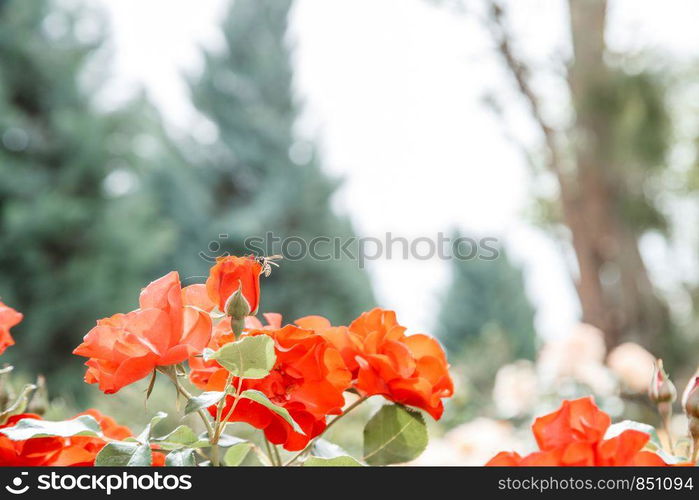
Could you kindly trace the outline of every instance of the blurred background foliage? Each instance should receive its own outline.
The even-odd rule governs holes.
[[[301,106],[292,96],[290,50],[285,41],[290,1],[234,2],[223,27],[227,43],[222,53],[207,53],[205,72],[191,83],[194,103],[210,121],[219,139],[208,147],[193,140],[175,144],[164,129],[157,111],[142,94],[114,110],[100,110],[91,99],[102,83],[96,77],[103,62],[93,57],[104,41],[100,35],[88,40],[76,34],[75,24],[81,16],[100,14],[66,7],[44,0],[28,2],[8,0],[0,4],[0,298],[26,315],[16,334],[21,340],[6,358],[28,373],[45,373],[54,392],[80,398],[82,363],[70,352],[98,318],[135,308],[141,287],[172,269],[178,270],[184,283],[201,282],[216,255],[243,253],[243,238],[271,233],[280,238],[298,235],[307,241],[318,235],[350,237],[354,233],[348,218],[335,213],[329,206],[338,181],[324,175],[312,144],[295,139],[294,125]],[[369,278],[353,261],[313,262],[308,259],[290,264],[263,283],[263,311],[279,311],[290,320],[311,313],[323,314],[337,324],[346,323],[374,304]]]
[[[241,254],[246,236],[349,237],[356,235],[349,218],[332,208],[333,196],[342,181],[326,174],[315,145],[294,132],[304,104],[293,94],[293,47],[287,31],[291,0],[235,0],[222,23],[223,47],[204,53],[204,70],[189,79],[192,103],[207,121],[210,140],[172,139],[154,105],[142,94],[108,110],[94,103],[109,63],[101,55],[109,34],[103,28],[88,36],[75,26],[83,15],[100,19],[101,13],[44,0],[0,0],[0,298],[26,315],[14,332],[17,343],[2,360],[17,365],[24,379],[45,373],[54,402],[48,415],[65,417],[89,399],[117,417],[145,424],[148,413],[141,396],[146,383],[127,388],[118,398],[95,398],[97,390],[82,383],[83,361],[69,354],[98,318],[135,308],[141,287],[174,268],[186,284],[201,282],[214,258],[225,253]],[[435,321],[435,333],[447,347],[458,389],[444,419],[448,428],[486,414],[524,423],[551,401],[591,392],[603,399],[609,412],[648,415],[638,387],[624,377],[631,372],[616,349],[633,340],[673,361],[682,377],[695,368],[687,358],[696,343],[694,308],[680,309],[652,284],[637,242],[647,234],[658,234],[671,244],[677,224],[667,207],[669,198],[694,200],[697,187],[697,135],[685,115],[697,112],[691,82],[696,82],[696,70],[644,64],[648,54],[610,54],[604,47],[605,0],[570,0],[573,57],[561,77],[570,93],[570,119],[552,119],[544,113],[531,76],[544,71],[520,58],[502,4],[480,1],[476,10],[493,39],[492,55],[509,71],[513,91],[521,93],[541,134],[541,146],[527,152],[535,179],[553,180],[558,188],[532,201],[532,216],[574,255],[579,272],[573,272],[585,321],[597,328],[583,328],[564,344],[537,340],[534,309],[525,290],[522,271],[502,247],[497,260],[454,260]],[[314,261],[308,258],[288,264],[263,282],[262,311],[278,311],[290,320],[313,312],[343,325],[375,304],[369,275],[353,261]],[[175,404],[168,387],[160,384],[148,405],[166,410]],[[506,433],[494,424],[481,422],[459,435],[472,436]],[[435,0],[438,4],[471,16],[473,2]],[[668,160],[677,148],[691,151],[690,160],[679,167]],[[697,285],[686,282],[681,293],[697,303]],[[534,400],[532,381],[542,405],[519,403],[526,394]],[[349,448],[356,446],[356,432],[338,439]],[[492,98],[493,110],[504,116],[510,112]],[[646,359],[631,347],[627,359]],[[270,254],[280,252],[279,245],[264,249]]]

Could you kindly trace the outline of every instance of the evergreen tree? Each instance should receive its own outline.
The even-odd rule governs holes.
[[[534,310],[525,293],[522,272],[510,262],[505,250],[501,248],[498,258],[491,260],[474,259],[470,260],[452,260],[452,282],[447,292],[439,317],[438,334],[450,353],[459,356],[482,335],[487,335],[495,331],[500,332],[512,357],[533,359],[535,354]]]
[[[354,234],[348,219],[335,215],[330,205],[337,183],[324,174],[312,146],[295,137],[294,127],[301,110],[293,92],[292,83],[291,51],[286,38],[290,0],[235,0],[224,23],[225,48],[221,51],[207,53],[204,72],[193,84],[194,101],[198,109],[218,128],[217,144],[202,153],[201,164],[207,170],[213,196],[212,236],[223,234],[220,250],[236,254],[245,253],[244,238],[254,236],[263,238],[268,231],[280,238],[295,236],[307,241],[317,236],[349,238]],[[283,263],[283,269],[263,282],[262,311],[277,311],[292,319],[312,312],[326,316],[336,323],[348,322],[373,304],[369,279],[353,260],[315,261],[307,257],[301,260]],[[279,251],[279,246],[267,251]]]
[[[14,330],[17,343],[6,356],[21,369],[48,375],[51,387],[60,394],[81,385],[82,364],[70,353],[97,318],[135,308],[139,290],[152,274],[153,263],[172,240],[167,230],[163,230],[142,191],[143,158],[136,146],[144,130],[140,115],[133,115],[144,103],[110,113],[98,112],[91,101],[92,90],[87,87],[83,70],[90,55],[99,47],[99,41],[86,41],[75,35],[75,20],[86,13],[63,10],[47,1],[7,0],[0,2],[0,202],[0,297],[25,314],[25,321]]]
[[[526,295],[521,270],[512,264],[503,248],[499,248],[499,256],[493,260],[452,260],[452,281],[444,298],[438,318],[436,333],[447,349],[454,375],[459,381],[460,389],[448,405],[444,421],[448,425],[455,425],[486,414],[492,404],[492,388],[497,371],[502,366],[519,358],[534,359],[536,350],[536,335],[534,325],[534,310]],[[452,241],[462,236],[456,232]]]

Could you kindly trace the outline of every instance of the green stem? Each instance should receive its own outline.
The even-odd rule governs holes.
[[[264,439],[265,449],[268,457],[272,466],[276,466],[280,465],[276,460],[269,442],[265,437]]]
[[[275,445],[273,445],[271,446],[276,458],[276,461],[278,466],[282,466],[282,460],[277,446]]]
[[[230,409],[224,417],[218,421],[216,431],[216,438],[217,442],[220,436],[225,428],[227,422],[233,413],[239,401],[242,390],[242,386],[243,378],[239,378],[238,385],[235,392],[234,396],[234,400],[232,404]],[[225,396],[224,399],[225,402]]]
[[[213,466],[216,467],[220,467],[219,448],[218,444],[211,443],[211,461]]]
[[[233,379],[233,375],[229,373],[226,382],[224,386],[224,396],[219,402],[217,406],[216,418],[214,423],[215,433],[214,440],[216,445],[219,439],[222,432],[222,413],[225,406],[228,391]]]
[[[288,466],[292,464],[296,461],[308,451],[315,443],[319,439],[337,422],[369,398],[366,396],[360,398],[349,406],[347,408],[343,413],[339,415],[330,422],[328,424],[321,434],[312,439],[307,445],[307,446],[295,455],[288,461],[283,466]]]
[[[173,383],[177,391],[189,400],[193,397],[179,382],[176,373],[161,367],[159,371],[167,376]],[[213,441],[215,434],[214,428],[212,426],[206,413],[200,408],[197,413],[204,424],[208,434],[210,441]],[[212,463],[215,467],[219,465],[218,454],[218,446],[212,443]]]
[[[668,439],[669,447],[669,451],[671,455],[674,455],[674,451],[673,436],[671,432],[671,415],[667,415],[663,420],[663,425]]]

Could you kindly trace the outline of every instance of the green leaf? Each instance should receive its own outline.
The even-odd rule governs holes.
[[[607,430],[603,439],[610,439],[619,435],[626,430],[636,430],[648,434],[650,439],[646,446],[654,451],[662,448],[661,441],[657,432],[653,426],[640,422],[629,420],[625,420],[612,425]]]
[[[225,448],[247,441],[238,437],[223,433],[219,438],[218,446]],[[199,441],[208,441],[208,434],[206,431],[199,434]]]
[[[252,443],[244,441],[244,442],[238,443],[228,448],[223,458],[223,461],[226,466],[239,466],[243,462],[250,451],[253,447]]]
[[[136,439],[139,442],[144,444],[149,442],[152,429],[162,420],[167,417],[167,413],[163,412],[158,412],[151,420],[150,422],[138,436]]]
[[[304,462],[303,466],[308,467],[360,467],[363,465],[351,456],[340,456],[332,458],[326,458],[311,456]]]
[[[315,440],[311,449],[311,455],[318,458],[323,458],[327,459],[345,456],[349,456],[349,453],[339,446],[324,439],[320,438],[320,439]]]
[[[296,421],[294,420],[286,409],[276,405],[270,401],[264,393],[256,390],[246,390],[241,393],[240,397],[249,399],[262,405],[281,416],[286,422],[290,424],[295,432],[306,435]]]
[[[136,442],[122,442],[112,442],[103,447],[96,457],[95,462],[95,466],[152,466],[152,453],[149,445]]]
[[[213,359],[235,376],[250,379],[260,379],[266,377],[274,366],[276,359],[274,348],[274,340],[265,334],[248,337],[244,337],[237,341],[226,344],[217,351],[206,353],[206,358]]]
[[[167,435],[158,438],[152,439],[153,442],[158,444],[163,450],[174,450],[184,448],[197,448],[210,446],[208,439],[200,439],[191,428],[185,425],[180,425]]]
[[[9,417],[23,413],[26,408],[31,395],[36,388],[36,385],[32,384],[26,384],[19,395],[12,404],[0,413],[0,425],[5,424],[9,418]]]
[[[408,462],[418,457],[426,448],[428,441],[428,435],[423,415],[417,411],[412,410],[400,405],[385,405],[367,423],[364,430],[364,460],[371,465],[384,465]]]
[[[246,442],[247,440],[234,436],[227,434],[222,434],[219,439],[219,446],[226,448],[236,445],[240,443]]]
[[[173,451],[167,455],[165,462],[166,466],[179,467],[196,466],[195,453],[194,449],[188,448]]]
[[[91,416],[87,415],[83,415],[67,421],[55,421],[39,420],[28,418],[24,418],[17,422],[14,426],[0,429],[0,432],[13,441],[22,441],[33,438],[57,436],[60,437],[83,436],[94,436],[101,437],[102,433],[101,428],[97,421]]]
[[[665,463],[670,465],[675,464],[682,462],[686,462],[687,458],[681,456],[677,456],[671,455],[660,448],[652,451],[657,454]]]
[[[185,416],[201,409],[209,407],[216,404],[225,396],[226,392],[216,391],[208,391],[188,400],[184,412]]]

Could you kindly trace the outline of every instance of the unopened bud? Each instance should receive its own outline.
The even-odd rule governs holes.
[[[650,400],[657,405],[665,403],[670,403],[674,402],[677,396],[676,388],[663,368],[663,363],[661,359],[657,359],[655,363],[653,375],[648,391]]]
[[[229,298],[226,304],[225,311],[227,315],[236,320],[242,320],[251,313],[251,308],[249,303],[242,292],[242,286],[240,286]]]
[[[687,416],[690,420],[695,419],[699,419],[699,375],[694,375],[690,380],[684,392],[682,403]]]
[[[692,449],[691,462],[696,463],[699,453],[699,374],[696,373],[690,380],[683,394],[682,403],[688,419],[688,427],[690,435],[692,439]]]

